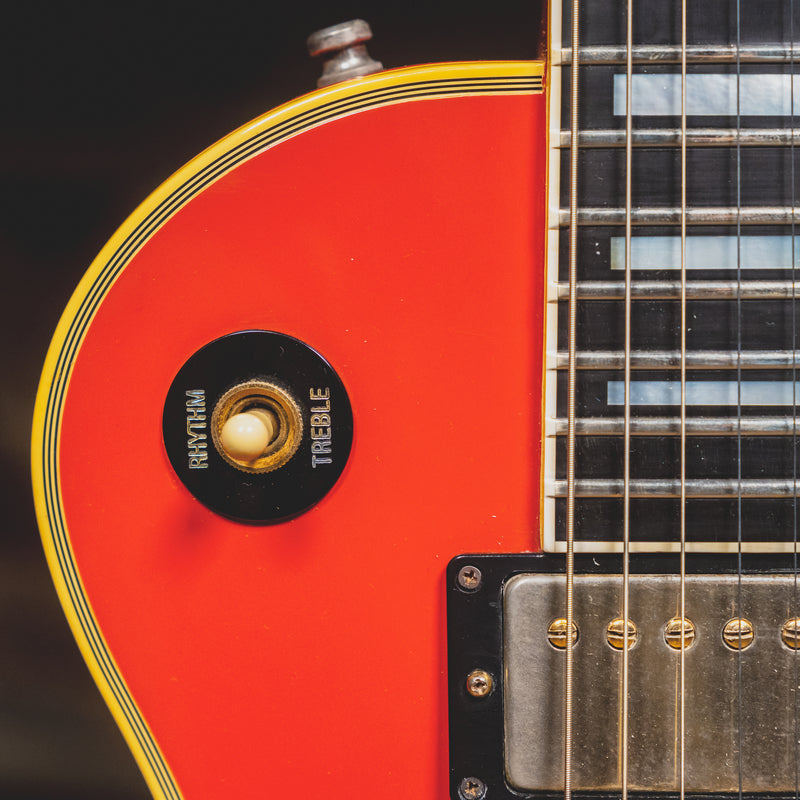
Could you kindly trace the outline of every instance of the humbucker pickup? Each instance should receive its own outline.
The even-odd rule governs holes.
[[[451,769],[455,793],[463,777],[478,778],[496,795],[513,797],[564,792],[565,592],[564,559],[540,555],[460,556],[450,565],[448,615]],[[791,557],[746,557],[740,573],[738,558],[691,556],[685,581],[683,710],[684,714],[685,792],[693,794],[732,794],[755,791],[794,797],[797,745],[795,689],[800,667],[797,608],[798,590]],[[630,791],[678,792],[680,788],[681,690],[680,575],[676,556],[633,556],[629,581],[627,786]],[[577,557],[574,580],[572,782],[575,791],[619,792],[621,788],[623,632],[623,580],[619,556]]]

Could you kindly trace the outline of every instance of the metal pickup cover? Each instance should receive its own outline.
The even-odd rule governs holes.
[[[550,556],[512,556],[461,556],[451,566],[448,613],[448,645],[450,649],[451,773],[478,777],[504,797],[563,792],[565,637],[562,632],[565,603],[563,559]],[[797,616],[798,591],[788,559],[749,558],[740,580],[734,559],[693,557],[685,589],[685,723],[686,791],[694,794],[737,795],[740,790],[794,796],[796,762],[795,689],[800,658],[791,621]],[[628,790],[671,793],[679,790],[679,752],[680,635],[670,637],[667,625],[679,615],[680,578],[672,573],[675,557],[634,558],[630,582]],[[573,703],[573,788],[577,791],[620,792],[621,641],[622,580],[619,557],[579,558],[574,584],[575,624]],[[474,697],[464,687],[464,675],[483,669],[497,683],[490,697]],[[458,584],[457,572],[469,563],[481,571],[481,587],[466,593]]]

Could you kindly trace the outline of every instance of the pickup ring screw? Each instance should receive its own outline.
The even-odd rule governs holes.
[[[468,693],[472,696],[478,698],[482,698],[486,697],[492,693],[494,686],[493,678],[487,671],[480,669],[474,669],[467,677],[466,685]]]
[[[458,791],[461,800],[481,800],[486,796],[487,788],[485,783],[480,779],[476,777],[467,777],[461,780]]]
[[[480,569],[472,565],[466,565],[459,570],[457,580],[459,587],[465,591],[472,592],[478,590],[482,583],[482,574]]]

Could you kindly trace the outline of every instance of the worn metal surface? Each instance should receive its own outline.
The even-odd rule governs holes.
[[[758,44],[737,46],[736,45],[691,45],[686,48],[686,63],[779,63],[793,62],[797,57],[798,50],[797,46],[778,44]],[[635,63],[651,64],[656,63],[681,63],[681,49],[679,45],[638,45],[633,48],[632,56]],[[616,64],[625,63],[627,55],[626,47],[619,45],[610,46],[592,46],[579,48],[579,60],[581,64]],[[564,46],[561,50],[561,62],[565,64],[572,63],[572,49]]]
[[[383,70],[383,64],[372,59],[367,50],[366,44],[372,37],[372,32],[368,23],[360,18],[337,24],[314,32],[307,38],[307,48],[312,57],[324,55],[323,73],[316,83],[319,89],[336,83],[358,77],[362,77]]]
[[[696,625],[696,639],[686,651],[686,790],[692,792],[731,792],[742,791],[794,791],[797,760],[795,690],[800,656],[781,642],[781,626],[793,613],[797,591],[793,576],[761,576],[706,576],[693,575],[686,578],[686,617]],[[509,580],[504,593],[504,646],[505,768],[510,785],[522,790],[557,790],[563,786],[563,737],[564,651],[557,651],[547,641],[548,624],[564,613],[564,575],[524,574]],[[637,625],[638,640],[630,652],[629,693],[628,789],[668,791],[678,789],[680,740],[678,717],[680,652],[665,644],[664,625],[678,613],[678,576],[635,576],[630,581],[630,619]],[[621,653],[609,646],[605,635],[609,622],[620,614],[622,581],[620,576],[584,575],[575,577],[576,620],[580,633],[575,647],[573,788],[581,790],[620,789],[620,719]],[[726,623],[734,617],[746,617],[754,627],[753,645],[737,652],[724,645],[722,634]]]

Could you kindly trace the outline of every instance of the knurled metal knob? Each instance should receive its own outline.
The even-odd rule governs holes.
[[[325,56],[322,75],[317,82],[318,89],[339,82],[375,73],[383,70],[383,65],[370,57],[365,43],[372,38],[372,32],[368,23],[363,20],[355,19],[313,32],[307,39],[307,46],[311,57]]]

